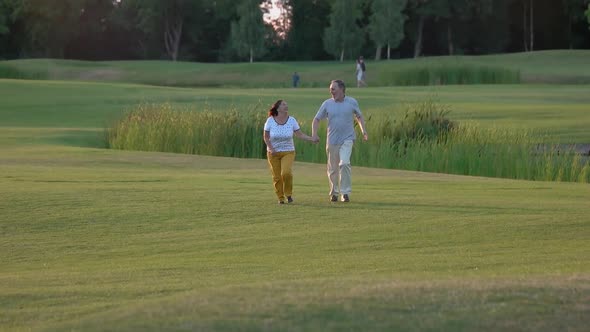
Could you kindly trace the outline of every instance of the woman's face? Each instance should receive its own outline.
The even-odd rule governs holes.
[[[282,101],[277,110],[279,113],[284,112],[284,113],[288,112],[288,106],[286,102],[284,101]]]

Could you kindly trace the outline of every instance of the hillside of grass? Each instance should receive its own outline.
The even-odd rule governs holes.
[[[31,144],[25,142],[3,148],[0,157],[1,262],[0,277],[0,330],[99,331],[124,330],[215,330],[219,331],[304,330],[339,331],[345,329],[381,331],[466,330],[583,331],[590,323],[585,301],[590,295],[587,203],[590,185],[515,181],[354,167],[354,190],[351,204],[329,204],[325,165],[295,163],[295,204],[277,206],[265,161]]]
[[[353,61],[343,62],[307,62],[203,63],[159,61],[107,61],[99,62],[41,59],[0,61],[0,78],[65,80],[136,83],[141,84],[188,87],[209,87],[282,88],[291,86],[291,75],[296,71],[301,75],[301,87],[325,87],[330,79],[341,78],[355,86],[355,65]],[[369,86],[377,87],[403,84],[399,76],[408,76],[418,83],[404,83],[404,85],[422,85],[420,76],[441,72],[447,73],[442,80],[456,81],[460,82],[463,71],[476,82],[485,83],[485,79],[478,76],[485,75],[497,76],[508,75],[516,75],[521,78],[515,81],[511,79],[506,82],[574,84],[590,84],[590,50],[557,50],[550,51],[480,56],[447,56],[397,60],[367,61]],[[428,80],[426,84],[442,84],[441,79],[435,77]]]

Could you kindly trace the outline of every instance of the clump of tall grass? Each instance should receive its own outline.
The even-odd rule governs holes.
[[[394,70],[385,70],[380,73],[380,81],[387,85],[409,86],[424,85],[476,84],[515,84],[520,83],[520,71],[498,67],[486,66],[479,66],[464,64],[458,64],[454,65],[448,64],[442,65],[430,64],[421,66],[414,66],[410,68]]]
[[[358,143],[353,150],[352,160],[354,164],[372,167],[402,169],[429,172],[518,179],[530,180],[555,181],[590,182],[590,162],[571,150],[561,148],[556,145],[539,145],[540,138],[533,133],[525,130],[517,131],[499,128],[481,128],[474,123],[459,124],[448,119],[449,107],[429,101],[406,106],[405,114],[401,119],[395,119],[391,113],[383,113],[379,116],[371,116],[367,121],[368,131],[372,134],[370,143]]]
[[[170,104],[142,104],[127,112],[109,128],[105,131],[105,139],[108,147],[118,149],[166,152],[247,158],[260,158],[265,156],[265,147],[261,138],[263,125],[266,118],[264,113],[252,111],[239,112],[236,108],[222,112],[214,112],[207,110],[199,111],[186,109],[182,110],[173,109]]]
[[[431,101],[407,105],[402,117],[396,118],[393,111],[368,117],[366,122],[371,139],[367,142],[356,142],[351,159],[354,165],[454,174],[530,180],[553,181],[590,182],[590,161],[573,152],[555,145],[539,145],[540,137],[531,132],[523,130],[517,131],[499,128],[481,128],[474,123],[459,124],[447,118],[451,108]],[[153,105],[143,104],[127,112],[105,132],[106,145],[110,148],[248,158],[265,158],[266,148],[262,139],[263,127],[267,113],[254,110],[240,111],[236,109],[225,111],[174,109],[168,104]],[[295,138],[297,161],[325,163],[324,138],[318,146]],[[303,132],[309,133],[309,125],[304,121],[299,121]],[[325,132],[325,122],[321,123],[320,132]]]
[[[376,140],[375,144],[381,144],[381,140],[386,139],[392,139],[397,142],[403,142],[419,140],[429,140],[443,138],[456,124],[447,117],[451,109],[447,106],[438,104],[430,100],[422,102],[411,105],[407,105],[403,116],[399,119],[386,116],[374,122],[374,128],[370,131]],[[370,116],[366,122],[373,124]]]
[[[450,131],[444,140],[432,141],[411,141],[403,151],[397,149],[395,168],[407,169],[430,172],[517,179],[545,181],[561,181],[586,182],[590,180],[587,173],[589,166],[588,162],[582,163],[580,156],[571,151],[560,151],[556,145],[548,145],[546,149],[539,149],[538,136],[528,131],[517,131],[500,128],[481,128],[475,124],[464,124]]]

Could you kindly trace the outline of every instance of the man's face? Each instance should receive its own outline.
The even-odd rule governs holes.
[[[339,84],[333,82],[333,83],[330,84],[330,92],[333,98],[333,99],[338,100],[343,97],[343,92],[341,88],[337,85]]]

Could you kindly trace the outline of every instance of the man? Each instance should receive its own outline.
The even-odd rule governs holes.
[[[327,171],[330,187],[330,202],[337,202],[340,194],[342,202],[349,202],[351,189],[351,167],[350,160],[354,139],[355,141],[354,118],[358,122],[364,141],[368,141],[368,135],[366,129],[365,122],[357,101],[351,97],[345,96],[345,83],[341,80],[332,80],[330,86],[330,91],[332,98],[325,100],[320,107],[312,123],[312,139],[317,142],[319,139],[317,132],[320,121],[324,119],[328,120],[327,133],[326,150],[328,162],[327,163]]]
[[[292,76],[292,80],[293,88],[297,88],[299,84],[300,78],[299,74],[296,72],[294,72]]]

